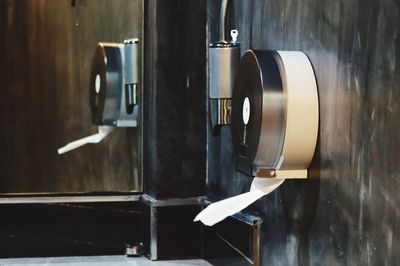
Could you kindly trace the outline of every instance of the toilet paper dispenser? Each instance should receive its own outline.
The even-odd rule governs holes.
[[[313,157],[318,134],[319,110],[317,85],[312,66],[308,58],[302,51],[285,51],[247,50],[240,59],[240,46],[238,42],[238,30],[230,30],[232,41],[225,41],[226,36],[228,0],[222,0],[221,5],[219,23],[219,41],[209,44],[209,109],[212,134],[216,135],[221,125],[231,125],[232,137],[237,170],[249,176],[276,178],[306,178],[308,167]]]
[[[308,167],[313,157],[317,139],[319,116],[318,91],[313,69],[308,57],[301,51],[283,51],[249,50],[244,53],[239,62],[234,59],[239,50],[239,46],[219,48],[215,45],[210,45],[210,106],[212,129],[222,124],[231,124],[231,128],[236,164],[236,170],[250,176],[274,178],[306,178]],[[220,117],[221,110],[225,110],[228,105],[230,109],[229,118],[221,121],[214,117]],[[221,105],[225,101],[230,104]],[[226,53],[224,60],[217,60],[223,58]]]
[[[235,36],[232,46],[224,45],[224,42],[211,44],[209,50],[209,98],[211,129],[214,136],[221,125],[231,125],[231,131],[236,170],[248,176],[254,177],[249,191],[235,196],[211,203],[195,217],[193,221],[200,221],[206,225],[211,226],[244,209],[257,200],[275,190],[287,179],[308,178],[308,168],[314,155],[318,135],[319,113],[318,93],[316,80],[310,60],[303,52],[293,51],[247,50],[240,59],[240,46],[236,41],[238,32],[234,30]],[[221,0],[220,29],[221,41],[225,36],[225,23],[228,0]]]
[[[308,57],[301,51],[282,51],[248,50],[243,55],[237,69],[234,83],[232,101],[232,136],[237,170],[247,175],[252,176],[274,178],[307,178],[307,170],[313,157],[317,141],[319,116],[318,91],[313,69]]]
[[[235,76],[232,95],[232,122],[231,129],[236,165],[236,170],[250,176],[254,176],[249,192],[244,193],[212,203],[199,213],[193,220],[211,226],[244,209],[257,200],[278,188],[287,178],[307,178],[307,170],[314,154],[318,133],[319,111],[317,86],[312,66],[308,58],[304,53],[297,51],[278,51],[248,50],[243,55],[238,65]]]
[[[100,125],[122,127],[136,127],[137,125],[139,72],[138,49],[138,39],[132,39],[119,43],[99,43],[96,48],[92,63],[90,82],[90,103],[93,124]]]
[[[57,153],[61,154],[70,151],[88,143],[98,143],[103,139],[116,127],[137,127],[139,108],[138,101],[140,73],[139,72],[139,43],[138,39],[129,39],[121,43],[114,43],[100,42],[97,46],[92,60],[89,90],[89,101],[92,117],[92,123],[98,126],[98,133],[69,143],[65,146],[59,149]]]

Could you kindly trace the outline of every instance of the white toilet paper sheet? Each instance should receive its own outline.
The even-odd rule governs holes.
[[[251,187],[249,192],[245,193],[232,197],[213,203],[208,206],[195,217],[194,221],[200,221],[207,226],[211,226],[223,220],[229,216],[234,214],[244,209],[257,200],[262,197],[270,193],[280,186],[284,181],[286,179],[281,179],[261,178],[255,177],[252,182]]]
[[[59,149],[58,150],[58,154],[62,154],[70,151],[89,143],[98,143],[106,137],[114,128],[115,127],[109,126],[99,126],[98,129],[98,133],[86,137],[69,143],[65,146]]]

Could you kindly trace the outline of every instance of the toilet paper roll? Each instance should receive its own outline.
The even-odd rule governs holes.
[[[251,187],[249,192],[245,193],[232,197],[213,203],[208,206],[195,217],[194,221],[200,221],[207,226],[211,226],[223,220],[229,216],[241,211],[257,200],[273,191],[277,188],[283,183],[285,179],[281,179],[261,178],[255,177],[252,182]]]
[[[114,128],[115,127],[107,126],[99,126],[98,129],[98,133],[86,137],[69,143],[63,147],[59,149],[58,150],[58,154],[62,154],[70,151],[89,143],[98,143],[106,137]]]

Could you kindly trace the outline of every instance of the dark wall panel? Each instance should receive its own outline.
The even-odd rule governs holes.
[[[319,141],[308,180],[287,181],[275,192],[254,204],[250,211],[257,212],[264,218],[262,258],[265,265],[374,265],[396,265],[400,259],[398,252],[400,227],[400,165],[398,161],[400,123],[398,118],[400,113],[400,1],[332,1],[310,0],[293,1],[271,0],[255,0],[249,1],[235,0],[232,5],[233,13],[231,20],[232,26],[238,29],[243,52],[248,49],[302,50],[308,55],[314,67],[319,86],[320,106],[320,124]],[[235,172],[230,137],[229,128],[223,129],[220,136],[214,137],[208,133],[209,165],[207,190],[210,197],[217,199],[243,192],[249,189],[250,179]],[[214,23],[219,11],[219,1],[208,1],[208,23]],[[210,25],[210,36],[215,36],[215,27]]]
[[[102,255],[123,255],[126,251],[126,244],[130,245],[143,242],[142,208],[140,202],[115,202],[111,203],[74,203],[52,204],[0,204],[1,217],[0,222],[0,258],[27,257],[77,256]]]
[[[141,188],[139,142],[140,133],[138,129],[117,129],[101,143],[97,145],[88,145],[59,157],[56,150],[71,141],[94,133],[98,130],[91,123],[89,104],[89,82],[91,59],[98,41],[119,42],[132,37],[141,37],[142,13],[142,0],[78,0],[74,1],[60,0],[13,0],[0,2],[1,17],[0,34],[2,55],[0,65],[1,78],[0,83],[0,122],[0,193],[75,192],[114,191],[137,191]]]
[[[145,2],[145,59],[145,101],[144,150],[145,158],[144,173],[145,191],[151,195],[158,198],[198,196],[204,194],[205,160],[206,153],[205,106],[206,76],[206,1],[190,0],[150,0]]]

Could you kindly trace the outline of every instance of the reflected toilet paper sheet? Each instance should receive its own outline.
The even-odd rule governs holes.
[[[98,133],[86,137],[69,143],[65,146],[59,149],[58,150],[58,154],[62,154],[70,151],[89,143],[98,143],[106,137],[112,131],[114,127],[110,126],[99,126],[98,129]]]
[[[207,226],[211,226],[240,211],[244,209],[257,200],[273,191],[277,188],[283,183],[285,179],[281,179],[261,178],[255,177],[252,182],[251,187],[249,192],[245,193],[232,197],[213,203],[208,206],[195,217],[194,221],[200,221]]]

